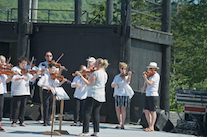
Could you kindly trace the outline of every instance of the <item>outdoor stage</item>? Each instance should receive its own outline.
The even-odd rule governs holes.
[[[119,129],[115,129],[116,125],[117,124],[113,124],[101,123],[100,126],[100,130],[99,137],[138,137],[136,136],[143,137],[192,137],[192,135],[188,135],[182,134],[172,133],[161,131],[147,132],[143,131],[142,127],[141,125],[137,125],[129,124],[125,125],[125,129],[123,130]],[[7,131],[5,132],[0,132],[0,137],[46,137],[51,135],[43,135],[42,133],[46,131],[50,131],[51,130],[51,126],[44,127],[43,124],[37,122],[39,121],[24,121],[27,125],[27,127],[19,127],[21,126],[15,127],[11,127],[11,123],[8,118],[3,118],[2,123],[2,127]],[[78,126],[70,126],[72,123],[72,121],[63,121],[62,126],[62,130],[67,130],[69,133],[69,135],[63,135],[62,133],[62,136],[75,136],[80,133],[81,133],[82,129],[82,127]],[[54,130],[58,130],[59,128],[59,123],[57,120],[55,123]],[[91,125],[90,124],[89,135],[93,133],[93,126]]]

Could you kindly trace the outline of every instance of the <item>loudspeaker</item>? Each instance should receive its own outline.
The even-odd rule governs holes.
[[[154,128],[156,131],[167,131],[167,132],[172,130],[174,127],[170,120],[169,121],[167,113],[164,112],[166,111],[159,109],[156,110],[157,116],[157,118],[155,123]],[[142,128],[147,128],[148,126],[148,124],[144,113],[143,113],[140,124],[144,127]]]
[[[140,119],[141,119],[144,107],[145,98],[145,94],[143,94],[140,92],[135,92],[135,93],[131,100],[130,105],[130,118],[131,122],[136,122]]]
[[[36,120],[34,121],[38,120],[38,119],[40,115],[40,110],[39,112],[40,104],[36,104],[32,103],[33,104],[28,104],[26,105],[25,118],[27,120]]]

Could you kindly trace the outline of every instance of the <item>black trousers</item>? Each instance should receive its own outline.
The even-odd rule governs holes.
[[[3,94],[0,94],[0,121],[2,121],[3,113],[4,99]]]
[[[51,93],[52,92],[44,89],[43,89],[42,93],[43,97],[43,111],[44,119],[44,123],[48,123],[50,121],[50,117],[52,113],[52,108],[53,98],[53,94]]]
[[[91,97],[87,97],[85,102],[84,111],[84,118],[83,129],[83,133],[89,132],[89,125],[90,115],[92,111],[93,124],[94,132],[99,132],[100,115],[100,111],[102,104],[102,102],[99,102]]]
[[[24,122],[25,110],[27,102],[27,98],[29,97],[28,95],[25,95],[21,96],[13,96],[12,101],[12,119],[13,123],[16,123],[18,118],[19,118],[20,123],[23,123]]]
[[[73,98],[75,99],[75,104],[74,119],[74,123],[77,123],[78,119],[78,115],[79,115],[80,123],[83,123],[83,113],[85,101],[85,99],[81,100],[77,98]]]

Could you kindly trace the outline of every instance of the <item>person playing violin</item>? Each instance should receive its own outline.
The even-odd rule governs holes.
[[[11,81],[11,86],[12,104],[12,125],[10,126],[15,127],[17,127],[16,123],[18,118],[19,118],[19,125],[25,127],[26,125],[24,122],[25,109],[26,107],[27,99],[30,94],[29,82],[32,81],[36,80],[36,79],[40,73],[38,73],[34,76],[28,73],[22,74],[22,69],[25,69],[28,61],[26,57],[21,56],[20,58],[19,56],[17,63],[18,61],[18,66],[13,67],[12,70],[13,71],[23,75],[14,75]]]
[[[34,72],[34,73],[38,71],[38,67],[36,65],[36,59],[34,58],[30,60],[26,67],[29,71]],[[32,82],[30,82],[30,89],[31,93],[30,97],[31,101],[35,93],[35,91],[38,87],[37,88],[37,83],[38,79]],[[35,75],[37,74],[32,74]]]
[[[39,80],[37,84],[38,84],[38,86],[42,87],[43,99],[43,111],[44,119],[44,123],[43,127],[44,126],[50,125],[50,117],[52,113],[51,114],[52,106],[53,98],[52,89],[55,87],[60,86],[65,82],[68,80],[64,78],[63,79],[60,83],[59,80],[56,78],[54,78],[54,79],[49,76],[53,74],[56,72],[56,65],[52,63],[48,65],[49,69],[49,72],[45,73],[46,74],[42,76]]]
[[[157,102],[159,97],[158,90],[160,80],[160,76],[157,72],[156,70],[160,68],[158,67],[156,62],[150,62],[149,66],[147,68],[149,69],[150,73],[152,72],[155,74],[151,75],[150,76],[148,80],[147,75],[147,73],[145,72],[143,72],[143,77],[145,81],[145,83],[143,87],[141,89],[142,93],[145,89],[146,91],[145,106],[144,110],[145,116],[147,120],[148,124],[149,127],[142,129],[149,132],[152,131],[154,131],[154,126],[156,119],[157,115],[156,112]]]
[[[92,69],[94,68],[96,60],[94,57],[88,57],[90,58],[86,59],[87,63],[87,69],[93,70]]]
[[[0,56],[0,63],[1,65],[5,65],[6,64],[6,60],[5,56],[1,55]]]
[[[126,72],[128,66],[127,64],[123,62],[119,62],[119,68],[120,74],[119,74],[115,76],[113,82],[111,83],[111,87],[114,88],[114,93],[113,95],[115,99],[115,108],[117,116],[118,122],[119,120],[119,124],[116,128],[124,129],[124,124],[126,117],[126,107],[129,107],[130,101],[130,100],[134,94],[134,93],[130,85],[129,84],[131,80],[131,76],[132,72],[130,71],[127,73]],[[125,74],[127,74],[129,75],[125,76]]]
[[[17,74],[15,71],[13,74],[12,72],[12,74],[8,76],[5,74],[1,74],[0,77],[0,131],[5,131],[1,126],[2,116],[3,118],[3,113],[4,99],[3,94],[6,93],[7,93],[7,87],[6,83],[9,83],[13,77],[13,76]]]
[[[43,74],[48,72],[48,62],[51,62],[53,58],[53,56],[52,52],[48,51],[47,51],[45,55],[45,61],[40,63],[38,66],[38,71],[43,71]],[[41,102],[40,108],[41,114],[41,118],[39,122],[43,122],[43,104],[42,93],[42,89],[40,86],[39,90],[40,104]],[[55,70],[58,71],[58,69]]]
[[[73,80],[71,84],[71,87],[76,89],[75,90],[75,91],[73,96],[75,101],[75,105],[74,118],[74,123],[70,126],[76,126],[78,118],[78,113],[79,115],[80,125],[83,125],[83,109],[86,97],[87,97],[87,92],[86,88],[87,88],[83,81],[81,80],[80,76],[76,75]],[[82,71],[86,70],[86,66],[82,65],[81,65],[79,70]]]
[[[95,67],[97,67],[97,70],[93,72],[89,78],[89,79],[84,78],[82,74],[78,71],[76,71],[77,75],[79,75],[82,80],[87,86],[87,97],[85,103],[84,110],[83,129],[82,133],[81,133],[76,136],[88,136],[89,129],[89,125],[90,115],[92,113],[93,122],[94,132],[91,136],[98,136],[99,129],[100,115],[100,111],[102,104],[102,103],[106,101],[105,96],[105,85],[107,81],[108,77],[108,76],[105,69],[107,68],[109,64],[107,60],[99,58],[99,59],[96,60]]]

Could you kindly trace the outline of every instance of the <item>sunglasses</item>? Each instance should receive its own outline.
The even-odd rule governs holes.
[[[52,55],[45,55],[48,57],[52,57]]]

